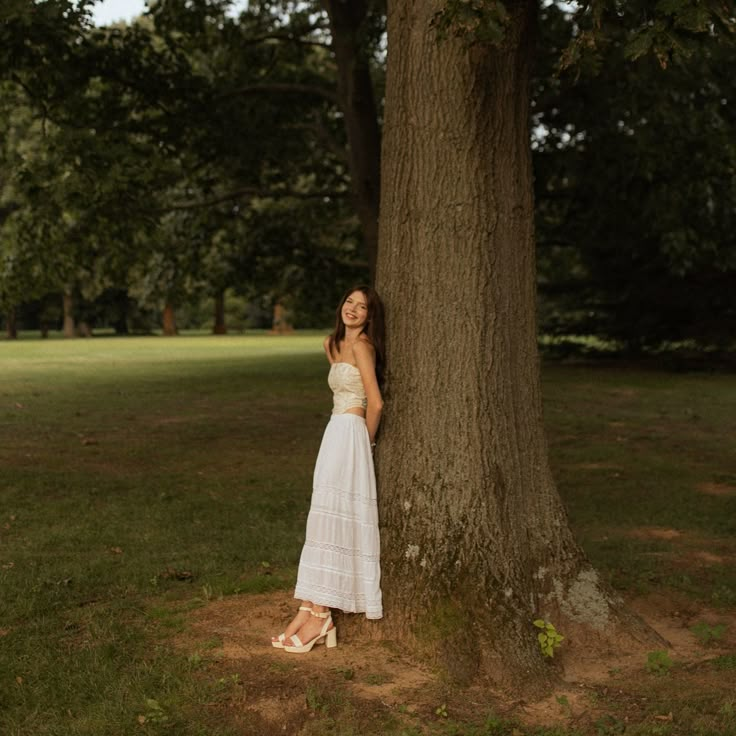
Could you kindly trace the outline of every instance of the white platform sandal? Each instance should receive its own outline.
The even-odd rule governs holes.
[[[327,648],[333,648],[337,646],[337,642],[336,629],[333,624],[330,610],[323,612],[316,612],[312,610],[311,615],[325,620],[324,624],[319,634],[306,644],[302,644],[298,636],[294,635],[290,637],[293,644],[289,646],[283,645],[284,650],[291,653],[307,653],[317,644],[325,642]]]
[[[284,648],[283,641],[287,638],[285,633],[280,633],[276,639],[272,638],[271,643],[274,648]],[[300,606],[298,610],[301,611],[306,611],[312,614],[312,608],[308,606]]]

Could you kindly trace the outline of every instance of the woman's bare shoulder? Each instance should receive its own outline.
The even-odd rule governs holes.
[[[354,354],[359,354],[372,357],[375,355],[375,349],[369,338],[363,334],[361,334],[354,344],[353,349]]]

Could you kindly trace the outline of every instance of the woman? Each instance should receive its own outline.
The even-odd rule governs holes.
[[[364,612],[369,620],[382,618],[379,556],[380,548],[375,479],[372,454],[383,405],[380,388],[384,362],[384,324],[382,303],[374,290],[364,285],[347,291],[338,306],[335,330],[323,343],[330,366],[328,382],[333,392],[333,413],[324,434],[315,467],[312,499],[307,523],[306,536],[299,567],[295,597],[303,600],[298,612],[282,634],[272,639],[272,646],[294,653],[309,652],[316,643],[326,641],[327,647],[336,646],[336,631],[331,616],[331,608],[352,612]]]

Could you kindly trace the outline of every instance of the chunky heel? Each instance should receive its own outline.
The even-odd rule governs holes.
[[[336,628],[334,627],[327,632],[326,641],[326,648],[333,648],[337,646]]]

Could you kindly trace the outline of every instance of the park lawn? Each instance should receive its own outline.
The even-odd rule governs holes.
[[[253,673],[222,656],[223,636],[200,626],[234,606],[262,606],[290,589],[303,536],[314,458],[331,405],[319,335],[247,336],[24,341],[0,343],[0,731],[5,736],[165,734],[248,734],[245,711],[256,686]],[[553,468],[578,538],[601,573],[627,597],[664,596],[706,612],[699,635],[714,652],[713,664],[700,665],[727,682],[736,667],[736,631],[722,621],[736,620],[736,376],[711,374],[669,374],[643,368],[551,364],[544,368],[545,411]],[[302,664],[275,661],[258,673],[265,688],[282,685],[306,707],[307,716],[292,723],[293,733],[490,734],[616,734],[624,712],[639,713],[605,694],[598,697],[598,718],[586,732],[581,725],[522,728],[513,720],[445,705],[433,691],[434,707],[409,704],[389,713],[363,706],[344,689],[353,679],[351,667],[341,667],[321,682],[300,677]],[[688,683],[685,693],[676,663],[659,678],[645,670],[640,690],[655,714],[676,711],[672,720],[628,726],[627,734],[668,736],[736,733],[736,700],[699,690],[692,669],[680,668]],[[385,687],[388,674],[368,671],[362,687]],[[193,630],[205,633],[191,645]]]
[[[553,470],[576,534],[593,563],[622,591],[645,593],[662,586],[682,592],[708,605],[736,607],[736,430],[736,378],[732,375],[666,373],[652,369],[618,367],[548,365],[543,374],[545,413]]]

